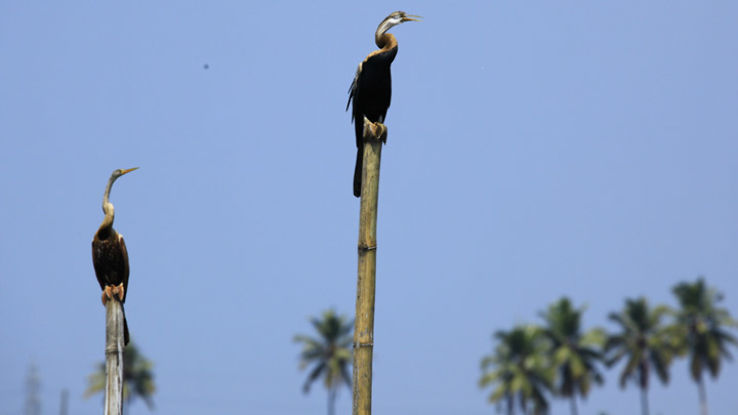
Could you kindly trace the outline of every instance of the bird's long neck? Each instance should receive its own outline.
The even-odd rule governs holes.
[[[378,31],[375,35],[375,42],[381,50],[388,50],[397,47],[398,43],[394,35],[390,33],[382,32]]]
[[[114,219],[114,208],[113,204],[109,201],[109,197],[115,177],[111,177],[108,183],[104,194],[102,208],[105,216],[100,227],[98,232],[108,230],[112,227]]]

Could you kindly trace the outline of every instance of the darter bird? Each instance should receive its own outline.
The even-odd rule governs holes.
[[[122,235],[113,228],[114,214],[114,205],[109,201],[109,197],[113,183],[121,176],[137,169],[138,167],[124,170],[120,169],[114,170],[107,184],[103,199],[102,209],[105,215],[101,225],[95,234],[92,243],[92,258],[96,276],[102,290],[102,302],[104,306],[108,300],[113,300],[115,296],[123,305],[126,297],[129,275],[129,263],[127,249]],[[128,325],[123,311],[124,323],[124,343],[128,345],[129,339]]]
[[[396,11],[391,14],[380,23],[375,33],[375,42],[380,49],[371,52],[359,65],[352,83],[349,89],[349,98],[346,109],[347,110],[353,99],[352,119],[355,129],[357,152],[353,186],[353,192],[356,197],[361,197],[361,175],[363,160],[363,121],[365,116],[371,122],[383,123],[391,100],[391,78],[390,67],[397,53],[398,45],[395,36],[386,32],[392,27],[408,21],[419,21],[420,16],[409,15],[401,11]]]

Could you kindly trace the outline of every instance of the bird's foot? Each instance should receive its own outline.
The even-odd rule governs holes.
[[[377,131],[377,136],[379,140],[380,140],[384,143],[386,143],[387,139],[387,128],[384,124],[380,123],[376,123]]]
[[[107,301],[113,299],[114,291],[113,291],[115,287],[111,286],[105,286],[102,293],[102,303],[105,307]]]
[[[380,141],[386,143],[387,133],[387,127],[383,124],[379,122],[371,122],[368,118],[364,117],[364,124],[363,135],[365,139],[372,139]]]
[[[113,294],[117,294],[119,300],[122,302],[125,297],[125,289],[122,283],[117,286],[113,287]]]

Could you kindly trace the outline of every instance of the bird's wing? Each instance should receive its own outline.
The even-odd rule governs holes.
[[[125,302],[125,298],[127,297],[128,291],[129,267],[129,263],[127,250],[125,242],[123,237],[119,232],[118,237],[123,264],[122,273],[123,271],[122,279],[124,290],[124,295],[121,302]]]
[[[355,104],[356,103],[358,90],[358,85],[359,79],[362,69],[363,61],[358,66],[354,77],[349,89],[349,98],[347,104],[346,109],[347,111],[353,98]],[[352,122],[353,120],[353,113],[352,115]]]
[[[93,265],[95,272],[97,281],[103,291],[105,287],[105,282],[103,277],[104,271],[98,262],[97,258],[99,254],[95,251],[100,249],[99,244],[101,243],[97,240],[96,236],[92,243],[92,251]]]

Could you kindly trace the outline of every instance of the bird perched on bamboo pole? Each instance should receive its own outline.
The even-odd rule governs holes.
[[[409,15],[402,11],[396,11],[391,14],[380,23],[375,33],[375,42],[380,49],[371,52],[359,65],[352,83],[349,89],[349,98],[346,110],[353,100],[352,120],[355,126],[357,152],[353,186],[353,192],[356,197],[361,197],[361,174],[363,159],[363,122],[365,117],[372,122],[383,123],[391,100],[391,78],[390,67],[397,53],[398,45],[395,36],[386,32],[391,28],[402,23],[410,21],[417,21],[421,16]]]
[[[109,197],[113,183],[120,177],[138,168],[124,169],[115,169],[110,177],[104,194],[102,207],[105,215],[101,225],[95,234],[92,243],[92,253],[93,263],[98,283],[103,291],[102,296],[103,306],[109,300],[116,298],[121,302],[121,308],[125,300],[127,291],[129,275],[129,265],[127,249],[122,235],[113,228],[113,224],[115,212],[113,204],[109,201]],[[123,312],[124,334],[124,345],[129,343],[129,334],[126,320]]]

